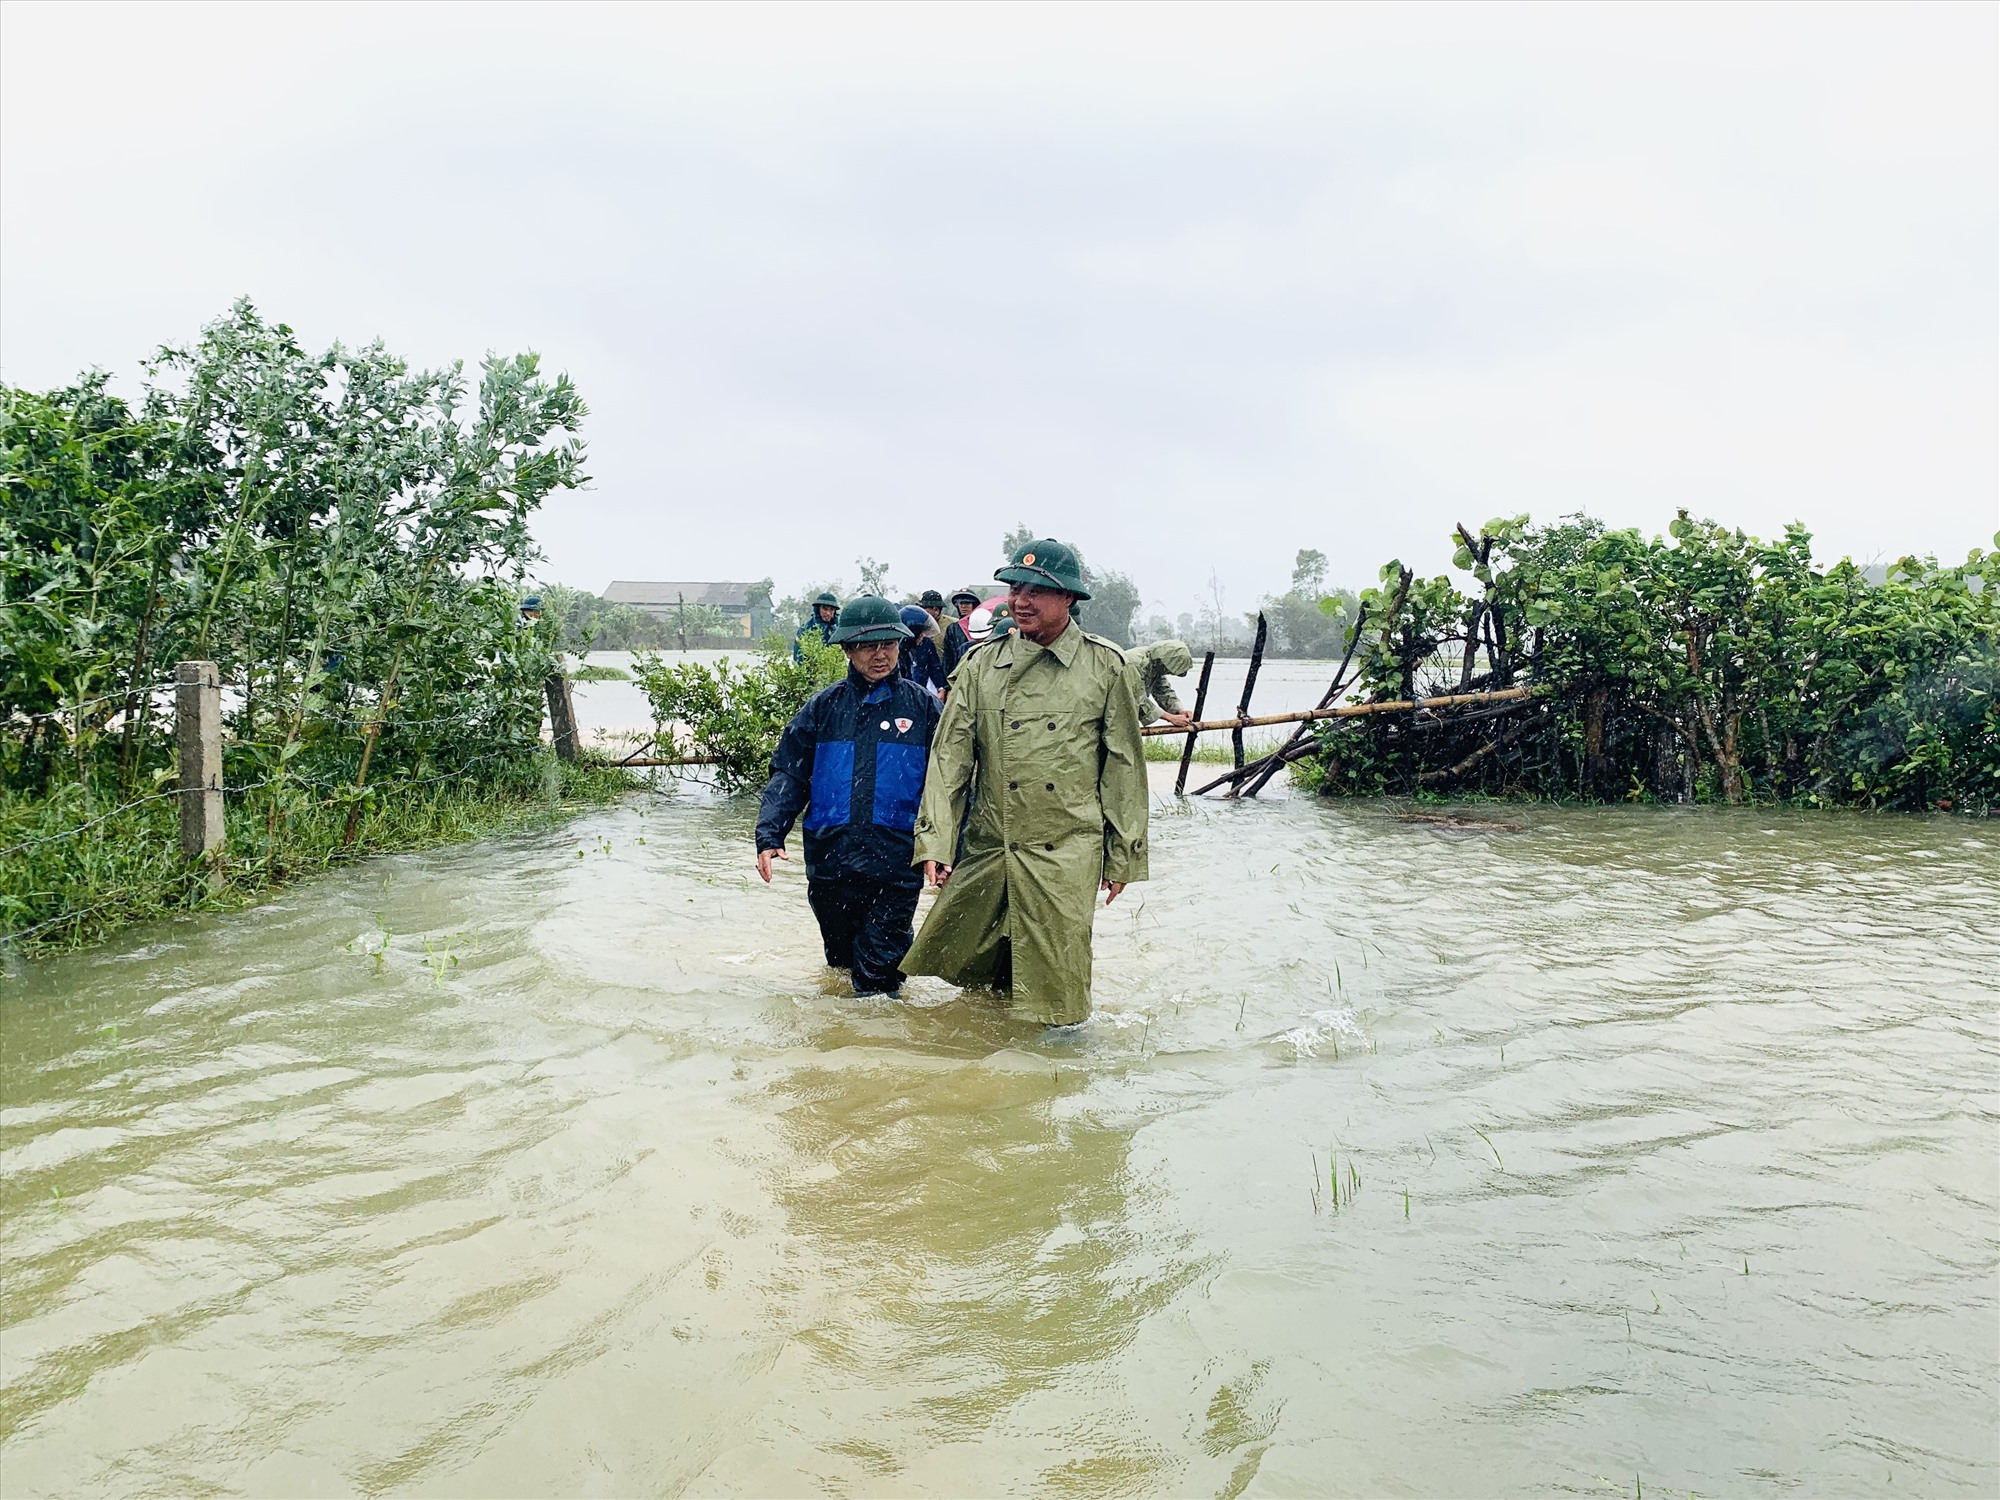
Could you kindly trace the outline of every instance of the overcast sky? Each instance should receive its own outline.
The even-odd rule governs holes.
[[[1363,583],[1391,556],[1442,569],[1450,524],[1523,510],[1661,529],[1681,504],[1767,536],[1801,518],[1830,555],[1962,554],[2000,527],[1995,6],[1933,6],[885,6],[328,6],[6,5],[0,38],[0,375],[47,386],[94,365],[121,373],[246,294],[315,345],[377,337],[421,364],[531,347],[576,379],[588,404],[593,489],[552,504],[539,527],[552,578],[600,590],[611,578],[854,578],[857,552],[883,559],[902,588],[990,575],[1000,533],[1020,520],[1135,576],[1152,608],[1177,615],[1216,571],[1234,609],[1285,586],[1296,548],[1327,550],[1335,582]]]

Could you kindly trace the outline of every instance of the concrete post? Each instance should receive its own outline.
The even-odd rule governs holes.
[[[180,772],[181,846],[187,858],[206,858],[218,866],[224,845],[219,670],[213,661],[183,661],[177,664],[177,740]]]
[[[552,741],[555,751],[562,760],[575,761],[578,753],[578,739],[570,680],[561,671],[549,674],[544,685],[549,711]]]

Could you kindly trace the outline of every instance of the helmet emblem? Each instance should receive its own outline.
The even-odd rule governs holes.
[[[1028,552],[1023,555],[1022,560],[1022,565],[1027,566],[1031,566],[1035,564],[1036,558],[1034,553]]]

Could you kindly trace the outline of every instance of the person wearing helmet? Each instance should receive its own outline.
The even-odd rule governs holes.
[[[928,610],[920,605],[908,605],[901,609],[901,620],[911,633],[910,639],[903,644],[899,669],[902,675],[925,689],[941,700],[945,689],[946,675],[935,638],[935,619]]]
[[[910,945],[922,876],[914,864],[914,828],[939,709],[933,696],[897,672],[900,646],[910,633],[894,603],[865,595],[841,608],[831,635],[849,660],[847,676],[811,697],[781,733],[761,802],[755,836],[757,873],[770,883],[774,860],[786,859],[785,838],[802,811],[808,903],[820,927],[827,964],[850,970],[856,994],[895,993],[904,981],[899,964]]]
[[[1173,677],[1186,675],[1192,668],[1192,652],[1185,643],[1177,640],[1165,640],[1127,649],[1124,653],[1138,705],[1141,725],[1149,725],[1163,720],[1180,728],[1192,722],[1192,715],[1183,711],[1171,681]]]
[[[955,619],[944,627],[940,649],[947,678],[955,670],[958,663],[974,644],[969,620],[979,608],[982,599],[978,592],[970,588],[963,588],[952,595],[950,601],[956,615]]]
[[[1092,918],[1099,888],[1114,900],[1128,882],[1147,878],[1148,791],[1137,704],[1122,651],[1110,641],[1084,633],[1071,617],[1072,604],[1089,596],[1074,549],[1042,538],[1017,549],[995,577],[1009,584],[1014,629],[963,658],[941,717],[915,835],[915,855],[940,893],[903,964],[907,971],[1005,991],[1015,1014],[1053,1027],[1074,1024],[1090,1014]]]
[[[839,598],[830,591],[822,591],[812,601],[812,613],[795,633],[792,654],[794,661],[802,660],[801,642],[811,636],[816,636],[821,643],[831,643],[840,606]]]
[[[942,615],[945,603],[943,595],[935,589],[924,590],[917,603],[931,616],[933,630],[941,634],[943,628]]]

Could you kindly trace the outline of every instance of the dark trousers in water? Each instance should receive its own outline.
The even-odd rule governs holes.
[[[833,881],[808,880],[808,901],[821,929],[827,965],[851,970],[856,994],[888,993],[899,989],[905,977],[898,966],[914,940],[913,917],[921,887],[903,882],[874,881],[847,876]]]

